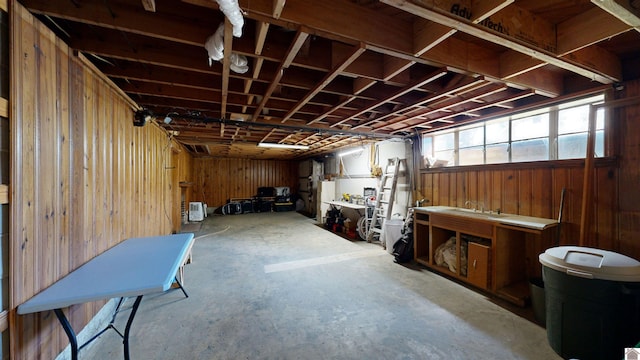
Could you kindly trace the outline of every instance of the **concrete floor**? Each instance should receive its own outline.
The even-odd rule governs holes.
[[[496,301],[416,265],[403,266],[393,263],[393,257],[379,246],[361,241],[350,242],[315,225],[315,221],[294,212],[282,212],[208,217],[202,224],[193,249],[193,262],[185,267],[185,287],[191,297],[186,298],[178,291],[144,297],[131,330],[130,350],[132,359],[495,359],[560,359],[548,345],[544,328],[499,306]],[[80,359],[123,359],[122,341],[114,331],[108,331],[80,353]],[[123,330],[128,311],[118,317],[117,326]],[[126,306],[130,307],[134,299],[127,299]]]

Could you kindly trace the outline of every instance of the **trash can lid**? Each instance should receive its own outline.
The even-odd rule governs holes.
[[[547,249],[544,253],[539,255],[539,260],[541,264],[550,268],[575,276],[592,279],[597,279],[630,282],[640,282],[640,262],[630,257],[610,251],[586,247],[570,246],[562,246]]]

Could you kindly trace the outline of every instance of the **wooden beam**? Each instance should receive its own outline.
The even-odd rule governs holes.
[[[308,36],[308,33],[303,32],[300,27],[283,60],[279,65],[274,77],[274,78],[262,98],[260,103],[254,112],[252,118],[255,122],[260,115],[270,97],[277,87],[283,75],[285,68],[287,68],[293,60],[295,56]]]
[[[383,55],[383,78],[385,81],[393,78],[404,71],[412,66],[415,62],[387,55]]]
[[[312,98],[331,82],[335,78],[347,67],[365,51],[364,45],[362,44],[358,47],[354,47],[352,53],[345,58],[342,62],[333,67],[331,71],[326,74],[323,79],[318,82],[314,88],[313,88],[286,114],[282,120],[283,124],[286,121],[302,107]]]
[[[142,4],[145,10],[150,12],[154,12],[156,11],[156,7],[155,0],[142,0]]]
[[[266,38],[270,24],[266,22],[260,21],[256,25],[255,48],[254,55],[261,55],[263,50]],[[253,79],[257,79],[260,73],[264,59],[258,56],[254,62],[253,67],[252,78],[245,81],[245,93],[250,94],[250,90],[253,83]],[[246,112],[247,106],[252,103],[254,99],[254,95],[249,95],[247,105],[243,107],[243,112]]]
[[[9,117],[9,104],[8,100],[4,98],[0,98],[0,116],[7,118]]]
[[[221,93],[222,93],[221,100],[221,118],[227,118],[226,115],[227,100],[229,92],[230,59],[232,54],[232,44],[233,34],[232,25],[229,20],[225,17],[223,41],[224,41],[223,60],[222,82]],[[221,135],[222,137],[222,130]]]
[[[414,42],[413,55],[420,56],[454,34],[457,30],[447,26],[422,18],[419,18],[414,21]]]
[[[376,81],[368,78],[359,77],[353,80],[353,94],[356,95],[361,93],[365,90],[376,84]]]
[[[517,88],[520,87],[535,89],[536,94],[552,98],[558,97],[564,93],[564,86],[563,79],[557,75],[554,71],[543,67],[516,75],[504,80],[509,84]]]
[[[409,92],[421,87],[438,79],[447,74],[448,70],[445,68],[441,68],[421,78],[414,81],[409,85],[394,92],[385,97],[375,101],[369,105],[361,109],[350,116],[345,118],[338,122],[331,125],[333,127],[343,124],[350,120],[362,115],[380,106]]]
[[[285,57],[282,62],[282,67],[286,69],[291,65],[294,59],[302,47],[305,41],[307,41],[309,34],[307,29],[306,31],[301,28],[296,35]]]
[[[591,221],[593,192],[594,156],[595,149],[594,148],[595,143],[596,117],[597,110],[592,104],[589,109],[588,133],[584,172],[583,179],[583,189],[581,209],[581,216],[579,238],[579,246],[585,246],[587,234]]]
[[[508,89],[506,85],[500,84],[491,84],[491,85],[481,88],[473,93],[469,96],[462,96],[458,95],[438,102],[429,104],[428,108],[413,111],[403,115],[402,121],[407,121],[421,117],[425,117],[430,115],[449,110],[455,107],[460,106],[465,103],[477,101],[478,100],[489,95],[504,91]]]
[[[205,22],[205,18],[216,19],[217,11],[204,9],[182,4],[172,4],[168,2],[163,3],[163,12],[136,11],[135,7],[130,4],[126,5],[121,2],[109,2],[109,6],[105,6],[103,2],[94,1],[88,2],[82,2],[82,6],[76,6],[76,2],[70,1],[24,0],[22,4],[35,14],[42,14],[74,21],[133,33],[202,47],[207,37],[214,32],[217,24],[211,25]],[[179,12],[180,18],[174,15]]]
[[[626,24],[634,28],[635,30],[640,32],[640,9],[631,6],[631,1],[613,0],[591,0],[591,2],[602,9],[615,17]]]
[[[356,99],[356,97],[354,96],[348,96],[343,99],[338,103],[334,106],[329,108],[325,111],[316,116],[313,120],[307,122],[307,126],[312,124],[320,121],[329,115],[337,111],[345,106],[349,103]]]
[[[563,59],[557,57],[552,52],[536,47],[534,47],[516,39],[496,31],[489,30],[482,24],[475,24],[463,21],[436,8],[433,4],[429,5],[425,5],[423,0],[419,5],[416,0],[381,0],[381,2],[443,25],[451,27],[469,34],[536,58],[542,61],[586,77],[592,80],[607,84],[622,80],[614,74],[607,74],[605,70],[601,69],[595,70],[576,65]],[[519,18],[520,21],[524,21],[524,18]],[[543,39],[548,38],[546,35]]]
[[[629,30],[630,26],[619,20],[607,13],[596,7],[562,22],[557,25],[557,49],[556,53],[560,56],[565,55],[569,53],[597,43]]]
[[[518,93],[506,96],[500,99],[481,104],[476,104],[472,106],[465,108],[452,110],[450,113],[444,116],[422,121],[408,125],[398,129],[394,129],[391,133],[393,134],[417,127],[423,127],[435,122],[443,122],[456,123],[453,121],[447,119],[469,113],[474,112],[503,103],[511,102],[523,98],[533,95],[535,93],[530,90],[525,90]],[[492,93],[500,92],[500,89],[495,89]],[[471,98],[470,100],[464,102],[474,102]],[[380,128],[388,127],[386,125]],[[405,123],[408,119],[403,120]],[[378,130],[379,128],[374,129]]]
[[[502,79],[507,79],[541,67],[546,65],[543,61],[513,50],[506,50],[500,57],[500,68],[499,77]]]
[[[358,125],[354,129],[371,126],[371,124],[393,117],[401,117],[404,112],[420,107],[421,105],[451,97],[454,93],[462,93],[469,89],[473,89],[480,85],[485,84],[486,80],[481,77],[477,78],[466,78],[459,82],[456,81],[451,83],[439,91],[411,104],[399,108],[390,113],[381,116]]]
[[[502,10],[508,6],[514,3],[515,0],[485,0],[481,1],[474,1],[472,4],[472,9],[470,17],[470,21],[474,23],[479,23]]]
[[[272,13],[273,18],[277,19],[281,17],[280,16],[285,5],[286,1],[287,0],[273,0],[273,15]]]

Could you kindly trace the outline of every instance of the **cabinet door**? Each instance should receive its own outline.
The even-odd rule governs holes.
[[[490,247],[473,242],[468,243],[468,282],[483,289],[487,289],[489,284],[488,280],[490,259]]]

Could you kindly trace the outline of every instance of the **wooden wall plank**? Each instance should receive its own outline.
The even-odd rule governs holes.
[[[128,100],[121,97],[105,79],[70,53],[66,45],[19,4],[15,3],[11,16],[12,36],[10,113],[12,162],[11,186],[10,263],[9,326],[11,349],[13,358],[36,359],[52,359],[69,341],[51,312],[18,316],[14,312],[18,305],[98,254],[129,237],[166,234],[179,227],[180,219],[166,216],[165,209],[177,207],[173,202],[180,187],[172,188],[164,160],[168,135],[157,126],[133,128],[131,122],[133,113]],[[74,329],[82,329],[107,300],[69,307],[66,311]],[[191,157],[185,152],[179,165],[180,179],[192,181]]]
[[[197,201],[203,201],[212,207],[218,207],[223,205],[231,198],[249,198],[256,195],[258,187],[267,187],[286,186],[290,187],[292,193],[297,193],[298,186],[297,162],[289,161],[238,159],[204,158],[195,158],[193,164],[196,178],[194,187]]]

